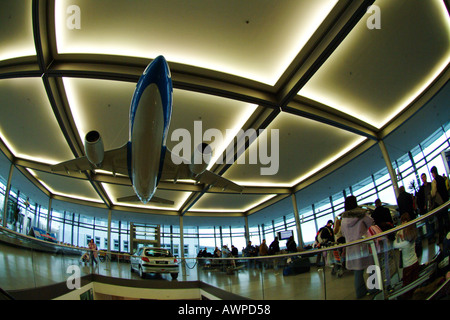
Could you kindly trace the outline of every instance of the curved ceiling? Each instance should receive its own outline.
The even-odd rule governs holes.
[[[86,0],[30,1],[2,1],[0,13],[0,134],[2,151],[29,180],[52,199],[123,211],[150,213],[162,215],[215,216],[246,216],[312,184],[316,180],[355,158],[401,125],[424,104],[423,98],[434,95],[449,80],[450,44],[450,23],[447,1],[435,0],[291,0],[273,2],[269,0],[191,1],[136,1]],[[128,120],[129,106],[136,82],[148,63],[158,55],[164,55],[169,62],[174,86],[174,106],[167,144],[171,150],[178,142],[170,138],[175,129],[184,128],[194,137],[196,125],[201,124],[201,134],[213,129],[220,133],[210,170],[246,187],[240,195],[188,181],[161,181],[155,195],[173,200],[174,205],[118,203],[116,198],[133,194],[129,178],[100,170],[68,174],[55,174],[49,169],[50,165],[84,155],[83,140],[86,132],[93,129],[100,131],[106,149],[121,147],[128,139]]]

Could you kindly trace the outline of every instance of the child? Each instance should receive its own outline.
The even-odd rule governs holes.
[[[406,286],[411,283],[418,279],[419,273],[419,265],[417,256],[415,250],[415,241],[417,237],[417,231],[414,224],[410,226],[399,231],[396,236],[394,243],[394,248],[400,249],[402,251],[403,273],[403,286]],[[404,213],[401,217],[401,223],[404,224],[410,221],[410,217],[408,213]],[[412,297],[413,290],[401,296],[402,298],[409,299]]]

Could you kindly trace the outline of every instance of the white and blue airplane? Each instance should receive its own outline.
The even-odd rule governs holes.
[[[91,131],[86,134],[85,141],[85,156],[50,166],[52,171],[79,172],[79,171],[100,169],[129,176],[136,195],[117,199],[118,202],[140,201],[145,204],[151,202],[173,204],[173,201],[155,197],[154,194],[160,180],[171,180],[175,182],[182,179],[192,179],[209,187],[213,186],[238,192],[242,192],[242,187],[206,169],[212,152],[208,144],[202,143],[195,148],[190,162],[180,158],[173,154],[166,148],[166,144],[172,111],[172,101],[173,89],[170,70],[164,56],[158,56],[147,67],[139,79],[131,102],[129,118],[129,141],[123,146],[115,150],[104,151],[103,143],[99,132]],[[181,163],[176,165],[172,159],[178,159],[175,163]],[[201,162],[194,159],[203,159]]]

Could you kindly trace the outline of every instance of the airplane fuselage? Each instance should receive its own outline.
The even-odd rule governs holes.
[[[162,167],[165,155],[167,135],[172,111],[172,85],[170,72],[166,60],[160,55],[148,66],[139,80],[132,101],[130,109],[130,148],[128,157],[129,175],[135,192],[143,203],[147,203],[152,197],[156,190],[161,175]]]

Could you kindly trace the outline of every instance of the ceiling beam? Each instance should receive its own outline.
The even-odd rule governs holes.
[[[297,97],[295,101],[291,101],[283,110],[285,112],[306,118],[335,127],[363,136],[376,141],[378,140],[378,129],[364,122],[349,115],[343,113],[337,110],[306,98]]]

